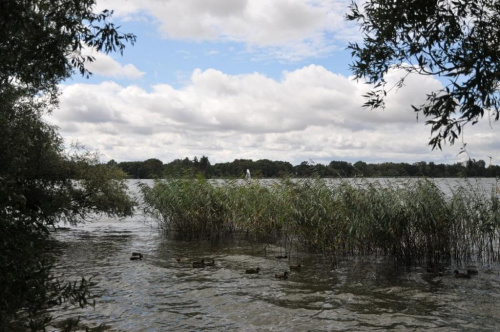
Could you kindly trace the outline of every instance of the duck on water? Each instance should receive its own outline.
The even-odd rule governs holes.
[[[133,252],[130,258],[130,260],[142,260],[143,256],[142,254],[137,252]]]
[[[246,269],[245,273],[248,274],[258,274],[260,270],[260,268],[258,267],[256,268],[254,268]]]

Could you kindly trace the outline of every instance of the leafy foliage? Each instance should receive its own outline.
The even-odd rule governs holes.
[[[394,87],[387,86],[385,76],[390,69],[400,69],[404,74],[396,85],[402,86],[407,75],[413,73],[424,75],[438,76],[448,82],[441,90],[430,93],[425,104],[413,106],[414,110],[423,114],[427,119],[426,124],[430,125],[433,136],[429,143],[434,148],[442,148],[442,142],[448,140],[452,145],[461,134],[463,127],[469,123],[475,124],[486,114],[497,121],[500,116],[499,82],[500,72],[500,4],[495,0],[418,0],[404,1],[382,0],[367,0],[361,10],[354,1],[351,5],[347,19],[359,23],[363,34],[363,45],[350,42],[349,47],[355,60],[351,67],[356,79],[364,78],[367,82],[375,85],[375,89],[367,94],[367,101],[364,106],[374,108],[383,107],[386,93]]]
[[[2,254],[0,258],[0,314],[3,318],[0,324],[0,330],[7,329],[10,323],[16,324],[16,320],[11,320],[19,314],[19,308],[25,308],[18,319],[28,322],[36,330],[50,321],[49,316],[38,316],[41,311],[77,296],[84,300],[88,293],[86,282],[81,288],[60,285],[61,281],[52,277],[50,271],[53,260],[49,252],[44,251],[50,242],[50,230],[60,221],[75,223],[91,215],[103,213],[114,216],[125,216],[133,213],[134,202],[128,197],[124,174],[120,169],[100,164],[96,154],[80,150],[68,155],[63,152],[63,142],[55,129],[43,122],[37,108],[44,106],[31,99],[15,98],[4,93],[5,98],[0,110],[0,144],[4,157],[0,165],[0,250]],[[18,96],[21,91],[17,88],[10,91]]]
[[[94,13],[93,8],[96,0],[72,0],[68,1],[38,0],[2,0],[0,4],[0,56],[2,60],[0,64],[0,84],[5,84],[14,80],[19,84],[30,87],[36,91],[55,92],[57,83],[67,78],[76,70],[87,77],[90,73],[85,66],[85,62],[94,61],[93,57],[83,55],[82,51],[86,46],[107,53],[116,51],[123,52],[126,42],[135,43],[136,37],[132,34],[124,34],[119,32],[114,24],[110,20],[113,11],[106,10],[101,13]]]
[[[58,84],[75,70],[85,75],[91,74],[85,69],[85,64],[94,59],[81,55],[84,47],[93,47],[106,52],[123,50],[126,41],[135,42],[135,36],[119,33],[109,20],[111,16],[109,10],[99,14],[93,12],[94,0],[51,1],[47,0],[5,0],[0,2],[0,107],[0,148],[2,159],[0,166],[0,274],[0,331],[18,329],[44,330],[52,319],[47,310],[62,303],[76,304],[83,306],[88,304],[90,283],[84,279],[78,282],[64,282],[50,273],[53,260],[50,250],[51,244],[50,233],[59,221],[76,223],[91,215],[104,213],[113,216],[126,216],[132,214],[135,203],[127,194],[124,172],[116,167],[101,165],[97,154],[76,148],[71,154],[65,153],[63,142],[56,129],[44,122],[43,117],[58,105]]]

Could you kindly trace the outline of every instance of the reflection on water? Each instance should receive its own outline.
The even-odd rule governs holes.
[[[478,265],[479,274],[469,279],[455,279],[452,274],[456,266],[444,266],[445,274],[442,278],[424,268],[398,268],[378,257],[342,261],[334,268],[319,256],[292,253],[290,260],[278,260],[279,248],[240,242],[216,246],[168,240],[160,237],[153,222],[144,222],[144,217],[139,215],[125,220],[103,219],[97,222],[59,230],[55,235],[63,244],[55,271],[73,279],[83,276],[92,277],[97,284],[93,292],[96,296],[96,307],[55,312],[59,318],[81,316],[83,321],[94,327],[103,323],[118,331],[370,331],[375,330],[496,331],[500,325],[500,267],[496,265],[485,267]],[[274,274],[288,270],[288,264],[302,264],[301,272],[291,272],[289,279],[285,281],[275,279]],[[215,258],[216,266],[199,269],[192,268],[191,261]],[[133,251],[144,253],[144,259],[140,261],[128,260]],[[260,267],[260,274],[245,274],[245,268]]]

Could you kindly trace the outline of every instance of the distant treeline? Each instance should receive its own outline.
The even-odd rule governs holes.
[[[208,178],[243,178],[246,170],[249,169],[253,178],[277,178],[285,176],[300,177],[309,177],[313,176],[326,177],[459,177],[495,177],[500,176],[500,166],[494,165],[488,165],[482,160],[470,160],[464,163],[446,164],[436,164],[432,162],[398,163],[387,162],[378,164],[371,164],[361,161],[352,164],[344,161],[332,161],[327,165],[312,163],[305,161],[295,166],[288,162],[263,159],[255,161],[244,159],[236,159],[232,162],[220,163],[212,165],[206,155],[200,158],[194,157],[194,159],[178,159],[166,164],[159,160],[154,158],[143,161],[125,162],[116,163],[113,159],[108,164],[117,166],[127,173],[131,178],[138,179],[167,178],[192,177],[200,176]]]

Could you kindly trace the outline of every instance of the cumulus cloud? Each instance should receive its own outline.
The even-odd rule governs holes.
[[[349,0],[242,0],[200,0],[167,1],[147,0],[139,1],[100,0],[97,9],[114,8],[117,16],[126,20],[137,19],[141,20],[146,16],[153,17],[158,25],[158,30],[164,38],[217,41],[231,41],[244,43],[252,50],[259,50],[283,59],[294,60],[324,54],[335,48],[333,41],[337,40],[342,50],[346,45],[346,40],[353,40],[355,27],[347,22],[344,17],[350,3]]]
[[[257,73],[242,75],[229,75],[213,69],[195,70],[186,86],[178,89],[166,84],[153,86],[149,91],[133,85],[124,86],[111,82],[96,84],[76,84],[63,86],[59,109],[48,120],[59,126],[67,142],[78,141],[92,149],[101,151],[107,158],[122,161],[158,158],[166,162],[179,158],[207,155],[214,162],[231,161],[238,158],[285,160],[297,164],[305,160],[327,163],[332,160],[344,160],[353,162],[360,160],[377,162],[390,160],[397,161],[441,160],[445,158],[465,158],[455,155],[459,147],[446,153],[431,151],[427,144],[430,128],[415,119],[410,103],[420,104],[428,91],[440,86],[437,80],[427,77],[409,77],[406,87],[389,95],[386,110],[370,111],[361,107],[364,101],[361,96],[369,87],[348,77],[332,73],[321,66],[311,65],[293,71],[285,72],[278,81]],[[467,139],[477,152],[487,155],[485,143],[497,145],[495,132],[484,122],[468,131]]]
[[[458,155],[460,143],[442,151],[432,151],[427,145],[430,135],[430,127],[424,125],[425,118],[418,121],[410,105],[422,105],[428,92],[441,88],[440,82],[432,77],[409,76],[403,89],[392,89],[386,99],[386,109],[372,111],[362,108],[363,98],[370,86],[316,65],[292,69],[272,78],[257,72],[241,75],[229,74],[217,69],[205,69],[217,66],[217,61],[203,62],[207,58],[226,59],[223,48],[235,53],[245,49],[254,53],[250,56],[277,64],[275,58],[293,60],[318,57],[338,48],[344,49],[346,40],[355,41],[360,36],[357,27],[348,26],[343,17],[351,0],[140,0],[98,0],[96,10],[115,9],[115,19],[121,21],[137,21],[140,28],[156,28],[164,38],[179,40],[168,44],[168,52],[185,53],[182,64],[197,61],[190,69],[176,67],[184,85],[158,84],[147,86],[145,80],[141,80],[142,86],[120,84],[110,81],[93,84],[76,84],[61,86],[60,108],[47,120],[59,126],[66,142],[79,141],[92,150],[99,150],[105,158],[119,161],[142,160],[154,157],[166,162],[179,158],[207,155],[212,162],[232,161],[237,158],[284,160],[297,164],[309,160],[324,163],[334,160],[378,162],[389,161],[417,161],[452,162],[468,158],[465,154]],[[465,129],[466,139],[472,158],[485,160],[500,148],[496,134],[486,120]],[[120,78],[137,79],[145,75],[132,65],[123,65],[105,54],[94,54],[98,60],[87,67],[94,73],[112,79]],[[389,86],[397,82],[401,74],[393,70],[386,76]],[[191,41],[210,41],[201,49],[186,47]],[[140,58],[151,66],[162,66],[161,61]],[[154,52],[161,52],[161,41],[156,40],[158,47]],[[230,66],[220,66],[227,69],[238,73]],[[281,68],[292,68],[289,63]],[[248,72],[247,65],[241,72]]]
[[[92,56],[95,60],[87,64],[87,69],[94,74],[101,76],[118,79],[120,78],[133,79],[138,79],[142,78],[145,73],[137,69],[133,64],[129,64],[123,65],[118,62],[108,55],[100,52],[94,51],[89,50],[91,49],[84,49],[83,54]]]

